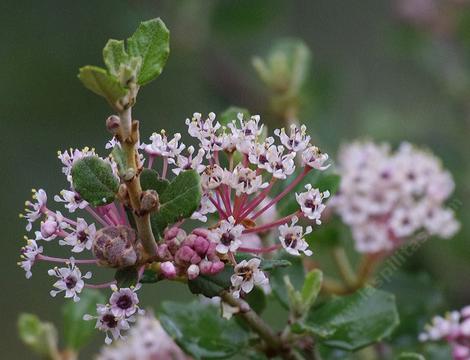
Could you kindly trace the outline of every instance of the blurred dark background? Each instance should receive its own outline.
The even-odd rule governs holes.
[[[464,227],[453,240],[434,240],[427,243],[407,264],[408,268],[428,271],[443,290],[452,308],[470,303],[470,247],[467,238],[470,232],[468,221],[470,172],[468,164],[470,159],[469,55],[470,31],[466,4],[462,1],[412,1],[418,8],[399,7],[404,2],[368,0],[359,1],[327,0],[282,1],[278,0],[199,1],[193,0],[179,1],[110,0],[62,2],[49,0],[35,1],[2,0],[0,6],[0,110],[0,141],[3,158],[0,170],[2,246],[0,267],[3,294],[0,298],[1,320],[1,358],[29,359],[32,355],[20,344],[16,334],[16,319],[19,312],[35,312],[43,319],[60,323],[61,298],[53,299],[47,294],[52,283],[43,264],[37,266],[29,282],[16,264],[26,225],[17,217],[32,188],[44,188],[51,197],[66,186],[56,155],[57,150],[88,145],[105,155],[104,143],[108,138],[103,122],[110,112],[105,102],[85,89],[76,78],[78,67],[87,64],[102,65],[101,50],[108,38],[126,39],[142,20],[160,16],[171,30],[171,55],[162,76],[141,91],[134,114],[141,122],[144,137],[164,127],[168,132],[184,131],[184,119],[194,112],[220,112],[231,105],[242,106],[267,117],[267,94],[251,65],[252,56],[265,54],[276,38],[288,36],[302,38],[313,52],[313,63],[304,93],[301,121],[309,126],[315,142],[334,157],[341,142],[360,137],[389,141],[394,144],[406,140],[431,148],[453,173],[457,184],[454,200],[458,203],[458,215]],[[178,299],[187,295],[182,286],[160,284],[145,291],[143,302],[147,305],[166,299]],[[430,3],[452,3],[432,13],[424,5]],[[102,340],[100,336],[96,343],[89,346],[88,353],[94,353]]]

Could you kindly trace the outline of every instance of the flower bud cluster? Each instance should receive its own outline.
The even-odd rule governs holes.
[[[219,257],[216,251],[217,244],[210,239],[210,233],[207,229],[201,228],[194,229],[188,236],[184,230],[174,227],[165,232],[164,242],[158,246],[157,253],[162,262],[161,267],[162,274],[167,278],[173,278],[177,276],[186,276],[190,279],[196,278],[199,274],[208,275],[214,275],[223,270],[225,265]]]

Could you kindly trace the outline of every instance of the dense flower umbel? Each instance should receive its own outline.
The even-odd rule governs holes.
[[[425,330],[422,334],[419,335],[419,340],[424,342],[427,341],[447,341],[451,346],[454,360],[470,360],[470,306],[466,306],[460,311],[454,311],[447,313],[445,317],[437,316],[433,318],[431,324],[426,325]]]
[[[450,173],[443,169],[439,160],[429,152],[418,149],[407,143],[403,143],[396,152],[392,152],[389,146],[385,144],[378,145],[370,142],[356,142],[343,147],[340,153],[338,167],[341,177],[341,185],[339,191],[332,200],[332,205],[345,223],[351,226],[357,250],[361,252],[372,253],[394,249],[419,230],[424,228],[429,234],[449,238],[459,230],[459,223],[455,220],[453,211],[443,205],[453,191],[454,184]]]
[[[146,315],[138,316],[135,324],[131,329],[125,339],[117,342],[111,346],[104,346],[96,360],[129,360],[133,359],[146,360],[164,359],[181,360],[185,360],[189,359],[165,331],[156,318],[148,312]]]
[[[232,291],[235,296],[244,296],[256,286],[268,287],[268,279],[260,269],[260,259],[255,258],[237,263],[236,253],[260,254],[283,249],[293,255],[312,254],[304,237],[313,230],[311,226],[302,227],[301,221],[314,225],[321,225],[321,216],[325,206],[323,202],[330,194],[326,191],[322,193],[308,184],[305,192],[293,193],[297,186],[313,169],[325,170],[328,156],[311,144],[305,126],[291,126],[289,130],[281,129],[273,131],[280,143],[273,137],[265,137],[259,116],[244,118],[242,114],[223,127],[212,112],[206,119],[196,112],[192,118],[186,120],[189,135],[197,140],[197,144],[188,146],[181,142],[181,135],[168,136],[165,131],[152,134],[150,143],[137,146],[149,157],[139,154],[139,165],[144,164],[151,169],[158,163],[162,167],[158,174],[163,179],[193,168],[201,175],[202,198],[198,208],[190,217],[200,225],[184,224],[185,219],[168,227],[159,241],[155,254],[144,254],[138,232],[131,227],[125,212],[125,205],[117,201],[108,205],[93,206],[82,198],[73,187],[72,167],[80,158],[96,156],[95,149],[71,150],[58,154],[69,186],[52,198],[72,215],[85,211],[96,220],[96,224],[84,219],[83,215],[74,218],[48,208],[47,195],[43,189],[33,192],[34,201],[26,203],[27,231],[32,231],[35,222],[41,221],[34,240],[28,240],[20,264],[29,279],[35,261],[47,261],[67,265],[49,270],[49,274],[58,278],[50,295],[61,292],[77,301],[84,287],[111,288],[112,294],[108,304],[97,306],[97,316],[85,316],[97,320],[96,327],[113,336],[106,336],[106,342],[119,337],[122,330],[127,330],[136,312],[139,312],[137,292],[140,286],[118,289],[113,280],[103,284],[87,284],[92,273],[86,272],[84,276],[77,265],[97,265],[117,268],[136,267],[140,278],[146,267],[156,270],[162,276],[169,279],[180,278],[194,279],[201,275],[215,275],[227,267],[233,267]],[[58,244],[69,248],[74,255],[90,254],[86,259],[62,259],[45,255],[41,244],[46,242]],[[281,218],[276,218],[276,204],[287,195],[297,200],[298,207],[293,213]],[[280,243],[261,246],[260,236],[278,229]],[[274,184],[287,179],[289,183],[276,194]],[[114,138],[104,146],[109,149],[122,145]],[[117,166],[112,158],[106,158],[114,173],[117,178]],[[296,172],[296,163],[300,163],[303,167]]]

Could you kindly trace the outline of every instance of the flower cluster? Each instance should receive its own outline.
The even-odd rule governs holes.
[[[470,306],[466,306],[460,311],[453,311],[445,315],[445,317],[437,316],[433,318],[431,324],[426,325],[424,332],[419,335],[419,340],[424,342],[431,341],[447,341],[451,346],[454,360],[470,360]]]
[[[134,325],[129,332],[125,340],[119,341],[112,345],[103,347],[97,359],[100,360],[126,360],[134,359],[145,360],[162,359],[185,360],[189,359],[165,331],[158,320],[152,314],[148,313],[138,316]]]
[[[452,237],[459,230],[459,224],[455,219],[453,211],[443,205],[455,188],[451,174],[443,169],[439,160],[427,151],[418,149],[407,143],[403,143],[395,153],[386,144],[378,145],[371,142],[355,142],[342,148],[339,157],[338,167],[341,177],[341,188],[332,201],[332,205],[343,221],[351,227],[357,250],[361,252],[372,253],[391,250],[402,244],[405,240],[423,228],[430,234],[446,238]]]
[[[97,304],[97,315],[95,316],[87,314],[83,316],[83,320],[96,320],[96,328],[106,333],[105,342],[106,344],[110,344],[114,339],[122,338],[121,332],[130,329],[129,323],[135,322],[135,314],[143,314],[144,312],[138,306],[139,301],[136,292],[140,287],[140,283],[135,287],[118,289],[116,285],[112,284],[111,288],[113,292],[109,300],[108,304]],[[109,335],[109,332],[112,336],[112,339]]]
[[[136,144],[147,155],[147,159],[141,154],[136,157],[139,170],[145,163],[149,170],[160,164],[159,177],[163,180],[191,169],[200,174],[202,196],[199,206],[189,219],[184,219],[167,227],[156,245],[156,253],[145,253],[137,229],[133,228],[126,212],[130,207],[119,195],[112,203],[95,206],[85,200],[74,188],[73,167],[79,160],[98,156],[94,149],[70,150],[58,154],[68,187],[52,198],[71,215],[49,209],[47,193],[42,189],[33,192],[33,201],[26,202],[26,211],[21,216],[27,220],[26,231],[31,232],[35,223],[39,223],[34,232],[34,240],[27,237],[28,243],[22,250],[22,258],[19,264],[25,271],[28,279],[35,261],[44,261],[64,265],[51,268],[48,274],[57,278],[50,293],[53,297],[60,293],[78,302],[83,288],[111,288],[113,293],[107,305],[98,304],[96,316],[87,315],[86,319],[96,319],[96,327],[107,333],[106,342],[121,336],[121,331],[128,329],[138,308],[137,288],[145,268],[156,269],[162,277],[169,279],[181,277],[191,280],[201,275],[214,275],[231,265],[234,270],[231,290],[235,297],[242,297],[256,286],[268,287],[268,278],[260,269],[261,260],[257,257],[237,262],[240,253],[261,254],[283,249],[293,255],[312,255],[304,236],[312,232],[312,226],[302,227],[301,221],[319,226],[328,192],[321,192],[308,184],[303,192],[294,193],[300,183],[313,169],[324,170],[329,156],[311,144],[305,126],[291,126],[289,130],[279,129],[274,131],[275,137],[265,137],[259,116],[244,118],[242,114],[224,126],[217,121],[213,112],[206,119],[196,112],[192,118],[186,120],[189,135],[197,140],[197,146],[187,146],[181,142],[181,134],[168,137],[165,131],[151,135],[149,144]],[[115,279],[102,284],[88,284],[92,272],[81,273],[79,264],[103,266],[118,269],[134,267],[139,276],[136,288],[117,289]],[[54,242],[69,248],[74,257],[58,258],[45,255],[42,244]],[[276,204],[289,194],[298,206],[294,212],[279,219],[276,215]],[[279,243],[263,244],[260,237],[277,229]],[[119,180],[118,167],[112,156],[101,160],[110,165],[114,176]],[[122,146],[116,137],[105,145],[109,149]],[[97,222],[91,224],[85,216],[71,216],[83,210]],[[85,253],[91,254],[89,258],[76,258]],[[197,225],[188,224],[189,220],[198,221]],[[285,179],[286,185],[278,184]]]

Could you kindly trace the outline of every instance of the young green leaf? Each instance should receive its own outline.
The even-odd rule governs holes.
[[[305,280],[301,292],[302,304],[304,308],[303,311],[308,311],[315,302],[318,295],[321,289],[323,279],[323,275],[321,271],[317,269],[311,271],[306,275]]]
[[[399,319],[395,303],[395,298],[392,294],[369,287],[366,287],[351,295],[336,298],[326,303],[317,309],[311,310],[304,324],[305,328],[310,332],[319,336],[318,340],[324,345],[349,351],[353,351],[379,341],[390,335],[399,323]]]
[[[72,176],[74,189],[78,192],[83,199],[95,206],[105,205],[114,201],[119,185],[119,181],[114,175],[110,164],[96,156],[88,156],[77,161],[72,168]]]
[[[188,286],[190,290],[194,294],[201,294],[207,297],[211,298],[215,296],[219,296],[222,291],[230,288],[231,283],[230,278],[233,273],[233,267],[225,266],[224,270],[215,275],[200,275],[194,279],[188,281]]]
[[[94,66],[85,66],[79,69],[78,77],[84,85],[86,87],[90,90],[106,99],[113,109],[119,111],[119,107],[117,105],[118,101],[126,95],[127,91],[120,83],[117,79],[102,68]]]
[[[77,350],[83,347],[90,340],[94,333],[95,324],[92,322],[83,320],[83,315],[88,314],[92,314],[96,312],[96,304],[100,303],[103,304],[105,300],[103,294],[96,290],[89,289],[85,289],[81,294],[79,302],[68,302],[62,307],[63,319],[63,332],[64,340],[68,348]]]
[[[129,55],[135,57],[141,57],[142,61],[140,72],[138,76],[138,84],[143,85],[158,77],[161,73],[169,55],[169,32],[162,20],[158,18],[146,21],[141,23],[136,31],[127,41]]]
[[[162,303],[162,311],[159,317],[161,324],[171,337],[189,354],[196,359],[218,359],[231,357],[239,352],[248,345],[249,333],[240,328],[233,319],[229,320],[223,319],[220,315],[218,310],[215,306],[208,304],[204,304],[199,301],[195,301],[189,304],[166,302]]]
[[[287,261],[292,265],[286,268],[280,267],[273,268],[270,274],[270,283],[274,294],[282,306],[289,310],[289,301],[286,286],[284,280],[284,276],[287,275],[294,288],[299,289],[301,288],[304,282],[305,275],[305,271],[300,257],[291,256],[284,253],[278,260]]]
[[[193,170],[188,170],[179,174],[167,187],[160,195],[160,207],[158,212],[153,214],[151,218],[152,228],[155,235],[162,236],[165,228],[170,224],[172,224],[182,219],[190,217],[200,204],[201,194],[200,178],[198,173]]]
[[[109,73],[118,78],[119,78],[121,64],[126,64],[129,60],[129,56],[125,49],[125,45],[123,40],[110,39],[107,43],[103,49],[103,59],[108,69]]]
[[[37,354],[46,358],[54,358],[54,356],[58,356],[58,340],[57,331],[53,324],[45,322],[41,322],[39,318],[36,315],[23,313],[18,317],[18,327],[19,335],[22,341]]]

